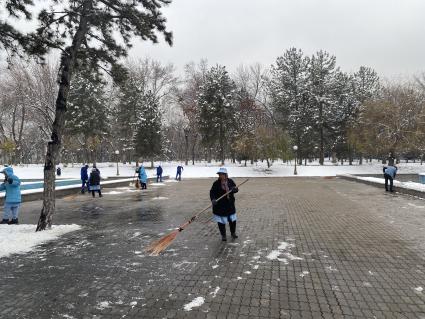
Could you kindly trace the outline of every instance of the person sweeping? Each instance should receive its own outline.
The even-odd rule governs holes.
[[[225,224],[229,219],[233,222],[231,224],[232,237],[237,239],[236,230],[236,216],[234,203],[235,201],[233,193],[238,192],[238,188],[248,182],[250,180],[247,179],[236,186],[233,181],[227,178],[227,172],[225,168],[220,169],[220,173],[226,175],[223,177],[227,182],[227,187],[224,183],[223,187],[221,179],[218,179],[219,183],[215,182],[211,190],[210,195],[215,195],[215,193],[222,193],[222,195],[218,197],[211,197],[211,203],[173,231],[156,240],[149,245],[145,250],[147,252],[152,256],[157,256],[168,247],[169,247],[176,238],[178,234],[185,230],[190,225],[194,223],[196,219],[204,213],[211,209],[213,205],[215,206],[225,198],[229,201],[232,197],[233,199],[230,204],[231,210],[225,209],[226,212],[233,211],[233,214],[231,213],[225,216],[215,215],[223,223],[219,223],[220,230],[224,228],[224,234],[225,232]],[[215,188],[214,185],[218,185],[221,189]],[[228,239],[224,236],[223,242]],[[228,189],[227,192],[222,189]],[[226,197],[230,194],[229,198]],[[223,220],[221,220],[222,216]]]
[[[223,241],[227,241],[226,232],[226,224],[229,223],[231,235],[233,239],[239,238],[236,234],[236,217],[235,198],[234,194],[238,192],[238,188],[233,180],[228,177],[227,168],[221,167],[217,173],[219,178],[214,182],[210,191],[210,198],[213,206],[213,219],[217,222],[220,233]],[[216,200],[227,193],[229,193],[219,201]]]

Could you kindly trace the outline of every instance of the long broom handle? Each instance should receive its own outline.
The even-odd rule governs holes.
[[[200,215],[209,209],[213,206],[211,203],[210,205],[206,207],[201,211],[195,215],[185,223],[179,226],[178,230],[181,232],[187,226],[195,220]],[[217,202],[232,192],[232,190],[230,190],[224,194],[217,199],[216,200]],[[249,181],[249,178],[247,179],[235,187],[237,187],[238,188],[244,184]]]

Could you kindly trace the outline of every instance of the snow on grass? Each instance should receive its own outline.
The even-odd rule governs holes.
[[[36,225],[28,225],[22,224],[20,225],[0,225],[0,258],[15,254],[25,253],[33,250],[36,246],[46,242],[54,240],[67,233],[81,229],[81,226],[75,224],[67,225],[53,225],[51,229],[35,233]]]
[[[190,311],[193,309],[191,308],[200,307],[205,302],[205,298],[203,297],[197,297],[189,303],[184,305],[184,310],[186,311]]]
[[[412,182],[402,182],[395,180],[394,179],[393,183],[395,187],[396,186],[417,191],[425,192],[425,184],[423,184]],[[355,178],[359,180],[362,180],[371,182],[384,185],[386,181],[382,178],[370,177],[362,177],[356,176]]]
[[[298,176],[335,176],[338,174],[381,174],[383,165],[376,159],[373,163],[369,163],[349,165],[334,164],[328,161],[322,166],[315,162],[310,163],[306,166],[297,166]],[[279,160],[274,162],[269,169],[265,163],[258,162],[253,165],[236,164],[228,163],[225,164],[229,171],[229,176],[234,177],[262,177],[285,176],[293,176],[294,162],[285,163]],[[221,166],[219,162],[208,163],[204,161],[191,165],[185,166],[182,176],[183,182],[185,178],[216,177],[217,170]],[[43,165],[39,164],[13,166],[16,175],[22,178],[43,180]],[[399,174],[412,174],[425,172],[425,167],[419,163],[401,163],[397,165]],[[62,167],[62,178],[67,179],[80,179],[80,169],[82,165],[82,164],[67,165],[69,167]],[[101,173],[102,178],[116,177],[116,163],[109,163],[96,163]],[[162,163],[163,171],[163,176],[168,175],[175,178],[176,172],[176,167],[181,163],[175,162],[166,162]],[[134,177],[135,172],[135,163],[129,164],[125,164],[119,163],[120,176]],[[156,177],[156,170],[145,166],[148,177]],[[155,162],[156,167],[160,162]],[[167,183],[175,180],[171,179]]]

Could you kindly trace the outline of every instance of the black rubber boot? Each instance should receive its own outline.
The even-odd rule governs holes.
[[[7,219],[2,219],[2,222],[1,220],[0,224],[9,224],[9,220]]]
[[[226,232],[226,228],[225,224],[219,223],[218,224],[219,230],[222,237],[222,241],[227,241]]]
[[[9,223],[9,225],[15,225],[19,224],[17,217],[16,219],[12,219]]]
[[[234,222],[229,222],[230,229],[231,233],[231,237],[234,239],[236,239],[239,237],[236,234],[236,221],[232,221]]]

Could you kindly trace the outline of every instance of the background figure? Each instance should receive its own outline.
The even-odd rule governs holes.
[[[56,172],[57,176],[61,176],[61,169],[58,165]]]
[[[88,173],[88,169],[89,167],[86,163],[81,169],[80,174],[82,183],[82,187],[81,192],[83,195],[85,192],[85,186],[87,186],[87,191],[88,189],[88,180],[89,178]]]
[[[141,186],[141,189],[147,189],[147,174],[143,165],[142,164],[139,168],[139,170],[138,175]]]
[[[157,182],[162,182],[162,180],[163,182],[162,177],[163,170],[160,164],[157,168]]]
[[[13,169],[10,167],[6,167],[1,171],[5,176],[4,180],[2,184],[0,184],[0,191],[6,191],[6,195],[4,205],[4,214],[2,219],[1,224],[18,224],[18,218],[19,210],[21,202],[20,179],[13,173]]]
[[[385,181],[385,190],[388,191],[388,181],[390,181],[390,187],[389,191],[392,192],[393,192],[393,180],[395,179],[397,171],[397,167],[395,166],[387,166],[389,167],[384,167],[383,169]]]
[[[99,197],[102,197],[100,185],[100,171],[94,166],[90,174],[89,183],[90,184],[89,188],[92,193],[92,196],[95,197],[95,194],[96,190],[99,194]]]
[[[176,180],[182,181],[181,180],[181,175],[183,170],[183,166],[179,165],[177,168]]]

